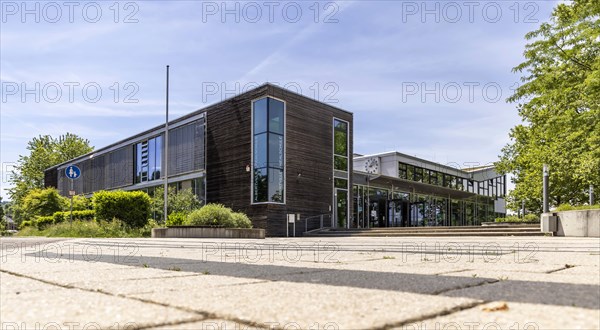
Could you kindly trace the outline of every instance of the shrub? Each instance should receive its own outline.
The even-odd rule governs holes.
[[[529,222],[539,222],[541,217],[535,214],[526,214],[524,217],[524,221]]]
[[[169,215],[173,213],[183,213],[188,214],[192,211],[201,207],[202,206],[202,202],[198,200],[196,196],[191,189],[185,189],[178,191],[174,188],[170,187],[168,190],[168,207],[167,211]],[[158,219],[163,219],[164,203],[164,187],[160,186],[155,189],[152,199],[152,211]]]
[[[75,195],[77,196],[73,196],[73,211],[78,211],[91,210],[92,208],[92,204],[91,199],[84,197],[86,196],[80,195]],[[68,201],[68,206],[64,209],[66,210],[71,207],[70,206],[70,201]]]
[[[158,225],[153,221],[149,222],[144,228],[132,228],[126,225],[122,221],[116,220],[112,221],[75,221],[71,224],[67,222],[51,225],[46,228],[41,230],[34,226],[24,228],[18,232],[17,236],[35,236],[58,237],[113,237],[117,238],[140,237],[150,237],[151,229]]]
[[[166,226],[179,226],[184,224],[187,216],[187,214],[183,212],[176,212],[168,215],[168,218],[166,222]]]
[[[26,220],[22,221],[19,227],[20,230],[26,228],[26,227],[30,227],[33,226],[33,221],[29,220]]]
[[[96,218],[101,221],[110,221],[114,219],[118,219],[122,221],[131,228],[140,228],[145,226],[148,222],[148,218],[150,215],[150,198],[145,192],[137,191],[128,192],[122,191],[102,191],[94,193],[92,198],[94,210],[96,214]]]
[[[534,214],[526,214],[524,218],[520,218],[514,215],[512,215],[505,217],[497,218],[496,217],[495,222],[539,222],[540,220],[539,216],[538,216]]]
[[[251,221],[246,214],[239,212],[234,212],[232,215],[236,228],[252,228],[252,223]]]
[[[211,226],[218,226],[230,228],[235,227],[235,223],[232,216],[232,210],[228,208],[221,204],[208,204],[203,207],[190,213],[186,220],[186,225]]]
[[[95,217],[95,211],[91,210],[84,210],[80,211],[73,211],[73,219],[74,221],[78,220],[83,221],[93,221]],[[63,212],[56,212],[53,214],[54,224],[60,223],[66,221],[70,221],[70,211],[67,211]]]
[[[234,213],[231,209],[219,204],[207,204],[201,208],[192,212],[188,215],[184,224],[187,225],[212,226],[216,226],[228,228],[251,228],[251,221],[245,214],[239,213]]]
[[[22,215],[24,220],[33,220],[39,216],[52,216],[56,211],[61,211],[66,202],[66,198],[62,197],[55,188],[49,188],[45,189],[35,189],[31,191],[24,197],[21,209]]]
[[[591,205],[587,205],[573,206],[569,204],[562,204],[558,206],[555,211],[560,211],[579,210],[598,209],[600,209],[600,204]]]
[[[35,221],[36,227],[41,230],[52,224],[54,219],[53,220],[53,216],[39,216]]]

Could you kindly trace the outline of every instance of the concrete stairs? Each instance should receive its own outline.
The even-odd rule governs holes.
[[[350,236],[367,237],[442,237],[465,236],[474,236],[478,237],[487,236],[544,236],[545,234],[541,232],[539,224],[513,224],[509,225],[477,226],[449,227],[399,227],[381,228],[359,229],[326,228],[305,233],[304,236],[315,237],[346,237]]]

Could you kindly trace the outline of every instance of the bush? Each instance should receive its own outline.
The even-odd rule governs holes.
[[[95,211],[91,210],[84,210],[80,211],[73,211],[73,219],[74,221],[78,220],[83,221],[93,221],[95,217]],[[70,221],[70,211],[67,211],[63,212],[56,212],[53,214],[54,224],[56,224],[67,221]]]
[[[19,227],[20,230],[25,228],[28,227],[33,226],[33,221],[29,220],[25,220],[23,221],[22,221]]]
[[[495,219],[495,222],[507,222],[511,223],[528,222],[539,222],[540,220],[539,216],[538,216],[534,214],[526,214],[524,218],[520,218],[514,215],[498,218]]]
[[[598,209],[600,209],[600,204],[591,205],[587,205],[573,206],[569,204],[562,204],[558,206],[555,211],[559,212],[560,211],[579,210]]]
[[[51,225],[46,228],[41,230],[34,226],[24,228],[18,232],[17,236],[35,236],[58,237],[76,237],[101,238],[106,237],[120,238],[143,237],[149,237],[152,226],[156,226],[155,222],[149,222],[144,228],[132,228],[126,225],[122,221],[116,220],[107,222],[105,221],[75,221],[71,224],[67,222]]]
[[[241,213],[234,213],[231,209],[219,204],[208,204],[203,207],[190,213],[186,218],[185,225],[210,226],[215,226],[229,228],[251,228],[251,223],[247,216]]]
[[[251,221],[246,214],[239,212],[233,212],[232,216],[234,220],[236,228],[252,228],[252,223]]]
[[[168,190],[168,207],[167,212],[169,215],[173,213],[183,213],[188,214],[192,211],[201,207],[202,206],[202,202],[198,200],[196,196],[191,189],[184,189],[179,191],[171,186]],[[160,186],[155,189],[152,199],[152,213],[155,214],[158,219],[163,219],[164,205],[164,187]]]
[[[101,191],[94,193],[92,200],[96,218],[101,221],[112,221],[114,218],[120,220],[130,227],[135,228],[140,228],[145,226],[148,222],[148,218],[150,215],[150,207],[151,203],[150,198],[145,192],[137,191],[128,192],[122,191]]]
[[[39,216],[35,221],[36,227],[41,230],[52,224],[53,224],[53,216]]]
[[[167,218],[166,225],[167,227],[172,226],[179,226],[184,224],[187,216],[189,214],[187,214],[183,212],[176,212],[168,215],[168,220]]]
[[[53,188],[48,188],[46,189],[35,189],[31,191],[24,197],[21,209],[23,219],[28,220],[33,220],[39,216],[52,216],[56,211],[61,211],[67,201],[65,197],[60,196],[57,190]]]

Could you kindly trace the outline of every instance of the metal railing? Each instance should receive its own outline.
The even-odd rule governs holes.
[[[320,229],[327,227],[333,227],[333,223],[332,222],[333,218],[331,213],[324,213],[326,214],[322,214],[305,218],[306,219],[303,219],[305,227],[305,231],[304,232]]]

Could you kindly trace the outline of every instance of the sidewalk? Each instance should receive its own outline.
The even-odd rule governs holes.
[[[0,321],[3,329],[252,329],[259,328],[312,329],[600,329],[600,240],[592,238],[522,237],[401,238],[355,237],[322,239],[303,238],[252,240],[148,239],[74,239],[2,238],[0,270]]]

